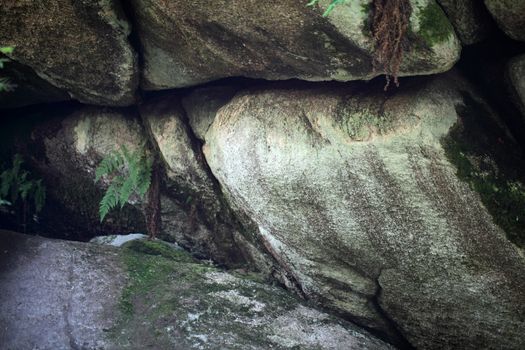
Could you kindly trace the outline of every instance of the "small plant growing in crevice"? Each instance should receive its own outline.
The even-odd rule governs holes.
[[[13,91],[16,87],[16,85],[11,83],[11,82],[8,78],[4,77],[0,77],[0,92],[9,92]],[[0,47],[0,53],[4,55],[10,54],[14,51],[14,47]],[[4,57],[0,57],[0,69],[4,68],[5,63],[9,62],[10,60],[9,59]]]
[[[113,151],[104,158],[96,169],[96,182],[105,179],[109,184],[99,205],[99,213],[101,223],[110,211],[118,207],[122,208],[132,197],[143,202],[146,219],[146,223],[150,239],[155,238],[160,230],[160,174],[158,162],[152,157],[148,155],[144,146],[140,147],[131,153],[124,145],[117,151]]]
[[[384,71],[386,80],[385,92],[390,85],[392,78],[396,86],[399,86],[398,76],[403,57],[403,52],[408,44],[406,36],[412,11],[411,5],[409,0],[372,0],[373,14],[371,21],[371,30],[375,47],[374,51],[373,64],[375,71]],[[334,9],[338,5],[343,3],[348,0],[332,0],[323,14],[324,17],[328,16]],[[320,0],[312,0],[306,6],[315,6]]]
[[[31,179],[31,173],[27,170],[23,169],[23,159],[20,154],[16,154],[13,158],[11,167],[1,172],[0,177],[0,208],[6,211],[13,208],[13,213],[17,214],[19,224],[23,229],[24,234],[27,230],[27,217],[32,216],[33,220],[38,221],[38,215],[44,207],[46,196],[46,191],[41,179]]]

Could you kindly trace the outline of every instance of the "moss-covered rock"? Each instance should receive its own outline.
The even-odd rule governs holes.
[[[183,251],[173,249],[161,242],[135,241],[126,244],[121,255],[130,275],[129,284],[124,290],[120,302],[121,320],[111,331],[111,337],[119,349],[135,349],[138,345],[182,349],[266,349],[270,348],[281,349],[297,348],[306,349],[386,349],[391,347],[347,323],[305,305],[280,288],[260,283],[251,278],[246,278],[241,274],[234,275],[197,261]]]

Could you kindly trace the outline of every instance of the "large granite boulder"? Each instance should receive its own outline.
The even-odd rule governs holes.
[[[0,342],[5,349],[268,349],[394,349],[387,344],[354,325],[304,305],[281,289],[255,281],[255,276],[234,275],[211,266],[200,263],[183,251],[176,250],[161,242],[137,241],[130,242],[122,249],[91,244],[44,239],[0,231]]]
[[[525,41],[525,0],[485,0],[485,4],[489,11],[496,21],[499,27],[510,37],[515,40]]]
[[[119,106],[132,104],[138,80],[138,73],[136,55],[128,41],[128,36],[131,30],[119,2],[114,0],[100,1],[46,0],[40,1],[19,0],[15,1],[1,1],[0,6],[0,45],[15,47],[10,58],[33,69],[39,76],[53,85],[64,90],[74,98],[82,102],[94,104]]]
[[[490,16],[487,15],[483,3],[477,0],[436,0],[441,5],[454,28],[459,38],[464,45],[469,45],[477,43],[481,41],[487,36],[490,26]]]
[[[393,94],[383,94],[381,83],[338,85],[270,84],[266,87],[242,91],[220,109],[206,136],[204,152],[211,170],[220,183],[233,208],[255,222],[268,250],[302,289],[303,294],[392,339],[404,339],[419,349],[472,349],[487,348],[516,349],[525,347],[525,261],[523,257],[525,212],[525,183],[516,170],[525,168],[515,142],[487,106],[457,77],[451,74],[430,79],[411,79]]]
[[[314,8],[306,6],[306,1],[291,1],[270,0],[262,4],[258,1],[198,1],[190,2],[178,0],[168,2],[160,0],[134,0],[132,2],[137,23],[137,29],[143,50],[144,64],[142,87],[147,90],[156,90],[190,86],[226,77],[239,76],[268,79],[336,80],[343,81],[372,78],[384,72],[374,70],[372,63],[374,44],[369,26],[371,13],[370,0],[347,1],[341,4],[326,18],[321,16],[331,0],[322,0]],[[406,51],[400,71],[401,76],[437,73],[448,70],[459,57],[460,45],[452,27],[443,12],[434,0],[411,1],[412,13],[409,29],[410,49]]]

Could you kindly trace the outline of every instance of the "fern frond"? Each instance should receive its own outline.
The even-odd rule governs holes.
[[[119,166],[119,159],[112,153],[110,153],[103,159],[97,168],[95,173],[96,175],[95,181],[97,182],[104,176],[112,174]]]
[[[101,222],[109,212],[109,211],[118,205],[122,208],[128,201],[132,194],[136,194],[143,200],[151,184],[152,160],[145,151],[143,146],[132,152],[123,144],[118,151],[114,151],[103,159],[97,168],[96,173],[96,182],[106,175],[113,175],[110,179],[110,185],[100,203],[99,211]]]
[[[130,176],[124,182],[121,187],[120,190],[119,201],[121,209],[125,204],[126,204],[134,190],[134,184]]]
[[[34,183],[31,181],[27,181],[21,183],[18,190],[20,194],[20,196],[24,201],[27,199],[28,195],[33,188]]]
[[[12,174],[10,170],[6,170],[0,174],[0,198],[6,198],[8,194],[12,184],[12,178],[11,174]]]
[[[42,180],[38,180],[35,184],[34,200],[35,206],[35,211],[37,214],[42,210],[45,203],[46,198],[46,194],[45,187],[42,183]]]
[[[100,221],[102,222],[105,217],[109,212],[111,210],[117,206],[119,201],[119,197],[117,187],[113,184],[111,184],[104,195],[100,203],[99,207],[99,211]]]

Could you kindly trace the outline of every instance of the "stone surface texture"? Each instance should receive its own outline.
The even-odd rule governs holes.
[[[513,93],[514,97],[515,103],[520,110],[525,121],[525,55],[521,55],[512,59],[508,66],[508,75],[510,83],[510,87]]]
[[[525,0],[485,0],[485,4],[489,11],[496,21],[501,29],[510,37],[515,40],[521,41],[525,41]]]
[[[459,38],[464,45],[469,45],[477,43],[486,38],[489,30],[489,23],[490,17],[485,13],[486,11],[482,2],[477,0],[437,0],[444,10],[444,11],[452,24]]]
[[[241,275],[236,276],[192,259],[188,254],[158,242],[129,242],[125,248],[119,248],[38,238],[0,230],[0,343],[7,349],[197,349],[363,349],[377,350],[394,348],[353,325],[302,304],[283,290],[247,278]]]
[[[322,0],[313,8],[300,1],[266,1],[263,6],[259,1],[253,0],[233,2],[224,0],[211,2],[207,1],[186,1],[138,0],[132,1],[144,57],[144,69],[142,73],[142,89],[157,90],[190,86],[222,78],[239,76],[275,80],[295,78],[314,81],[325,80],[344,81],[373,78],[383,72],[374,70],[372,63],[374,44],[369,28],[370,4],[368,0],[342,2],[328,17],[321,17],[330,0]],[[441,9],[434,0],[411,0],[412,14],[409,27],[412,50],[406,52],[400,71],[401,76],[439,73],[450,69],[459,57],[460,45],[452,27]]]
[[[451,162],[445,141],[472,116],[472,125],[490,125],[489,129],[500,130],[491,142],[512,145],[507,133],[492,115],[475,112],[468,115],[470,106],[483,105],[460,78],[450,74],[433,79],[412,80],[392,95],[384,94],[378,84],[329,85],[296,86],[292,83],[274,85],[240,92],[219,111],[205,138],[204,152],[209,165],[234,209],[255,221],[268,250],[301,288],[305,295],[345,314],[359,324],[386,334],[392,339],[400,336],[417,348],[425,349],[490,347],[510,349],[523,348],[525,284],[525,263],[522,250],[508,240],[503,230],[496,225],[479,196],[469,185],[458,178],[457,169]],[[467,141],[484,140],[486,136],[476,134]],[[472,160],[483,163],[487,155]]]
[[[0,3],[0,42],[2,46],[10,46],[15,48],[10,58],[33,69],[37,75],[53,85],[64,90],[74,98],[85,103],[116,106],[131,105],[134,101],[134,96],[138,81],[138,71],[136,54],[127,40],[131,30],[119,2],[114,0],[85,1],[61,0],[57,1],[7,0]]]

